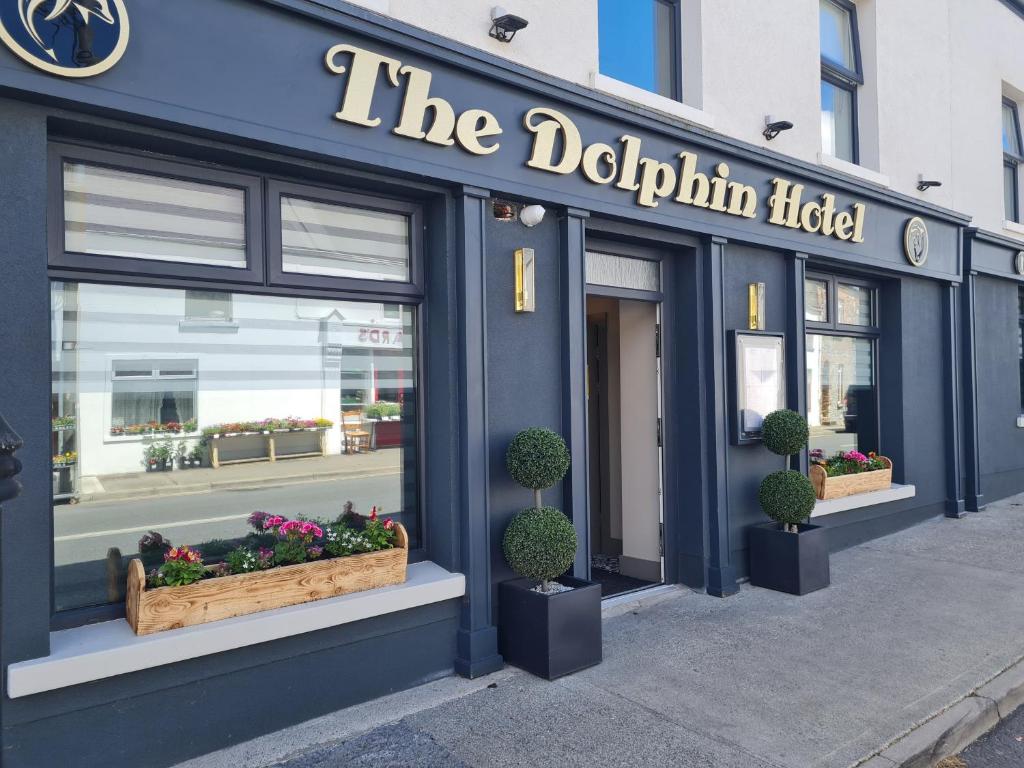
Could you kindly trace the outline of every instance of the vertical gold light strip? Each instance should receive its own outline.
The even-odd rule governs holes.
[[[752,283],[748,285],[748,317],[750,330],[765,330],[765,283]]]
[[[534,293],[535,271],[535,257],[534,250],[530,248],[516,249],[514,256],[515,290],[515,311],[518,313],[535,311],[535,297]]]

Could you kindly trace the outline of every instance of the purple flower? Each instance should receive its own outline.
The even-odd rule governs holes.
[[[321,557],[323,553],[324,549],[320,546],[313,545],[308,547],[307,548],[307,556],[311,559],[317,559]]]
[[[258,532],[264,532],[267,519],[271,516],[267,513],[262,511],[254,511],[248,518],[248,524]]]

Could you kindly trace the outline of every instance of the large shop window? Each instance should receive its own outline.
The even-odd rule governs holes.
[[[601,74],[671,99],[681,100],[681,66],[679,6],[678,0],[599,0],[598,9],[599,35],[599,70]]]
[[[1020,211],[1019,184],[1020,166],[1024,159],[1019,119],[1018,106],[1014,101],[1004,100],[1002,106],[1003,183],[1005,220],[1019,223],[1021,219]]]
[[[418,376],[418,278],[419,206],[412,204],[203,168],[199,184],[183,180],[196,169],[162,160],[155,176],[115,169],[113,153],[74,147],[74,156],[103,155],[104,164],[73,163],[57,151],[58,182],[64,191],[58,217],[65,250],[51,253],[54,567],[53,598],[57,627],[108,617],[122,611],[127,563],[139,556],[148,570],[160,564],[166,544],[196,546],[209,564],[219,562],[250,530],[247,520],[254,511],[333,521],[350,505],[364,515],[374,508],[406,525],[412,548],[420,547],[420,418]],[[139,270],[128,286],[110,278],[111,263],[103,258],[158,267]],[[211,177],[256,179],[241,192],[210,184]],[[118,157],[121,166],[147,165],[150,158]],[[208,269],[218,270],[219,283],[210,285]]]
[[[858,163],[857,120],[857,87],[863,83],[855,6],[846,0],[819,0],[819,21],[821,53],[821,125],[823,153],[852,163]]]
[[[876,289],[868,284],[839,277],[814,275],[807,278],[805,288],[807,411],[811,431],[809,445],[812,457],[826,458],[836,453],[854,450],[866,453],[879,450],[879,421],[876,352],[878,331],[877,324]]]

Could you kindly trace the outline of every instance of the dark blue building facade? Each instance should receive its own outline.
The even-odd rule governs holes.
[[[873,290],[868,330],[848,333],[871,344],[874,398],[844,403],[847,432],[874,431],[872,441],[894,461],[894,482],[914,493],[818,517],[835,551],[937,516],[960,517],[1024,488],[1024,431],[1014,422],[1022,407],[1017,365],[1024,265],[1014,242],[969,228],[967,217],[671,120],[332,0],[137,0],[130,5],[130,37],[110,68],[86,78],[45,70],[0,50],[0,282],[5,328],[0,334],[0,409],[24,439],[21,496],[4,505],[0,523],[0,663],[4,668],[0,743],[5,767],[167,765],[304,719],[452,673],[478,677],[503,666],[496,643],[497,584],[512,576],[501,553],[501,535],[510,517],[531,500],[505,473],[504,451],[516,431],[537,424],[562,433],[574,459],[568,476],[544,497],[572,517],[581,543],[573,573],[588,578],[594,539],[588,507],[587,318],[589,250],[657,261],[661,351],[664,580],[727,597],[747,575],[745,530],[765,519],[757,503],[758,484],[780,461],[760,446],[735,441],[730,332],[749,329],[749,285],[764,283],[764,329],[785,339],[785,406],[807,413],[836,408],[808,378],[821,374],[807,361],[808,333],[826,340],[843,330],[808,306],[808,285],[847,286]],[[234,291],[239,295],[356,301],[381,296],[418,312],[418,543],[410,558],[465,576],[464,595],[333,626],[80,681],[54,679],[38,693],[11,692],[10,667],[51,657],[60,633],[122,620],[116,612],[63,617],[54,604],[51,284],[70,281],[129,287]],[[55,233],[61,226],[60,162],[98,154],[127,170],[180,167],[182,177],[234,174],[255,180],[249,195],[268,209],[270,185],[279,180],[415,209],[421,228],[410,278],[396,287],[345,278],[290,279],[272,235],[252,218],[247,268],[188,266],[69,254]],[[513,252],[528,248],[535,253],[535,312],[516,312]],[[543,205],[548,214],[533,228],[496,217],[496,205]],[[915,217],[927,231],[927,258],[904,238]],[[69,38],[70,67],[93,66],[79,38]],[[94,58],[113,57],[118,42],[98,36]]]

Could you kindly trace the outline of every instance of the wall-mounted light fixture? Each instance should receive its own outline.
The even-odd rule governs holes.
[[[748,313],[749,321],[748,325],[750,330],[765,330],[765,283],[760,282],[748,284]]]
[[[542,222],[546,213],[545,208],[540,205],[535,204],[529,205],[522,208],[519,214],[519,218],[522,224],[527,227],[532,227],[536,226]]]
[[[942,186],[942,182],[937,180],[928,180],[924,179],[923,175],[919,175],[917,186],[918,190],[923,192],[928,190],[929,188]]]
[[[535,259],[534,248],[520,248],[515,251],[514,258],[515,286],[515,311],[518,313],[535,311],[535,295],[534,291],[535,279]]]
[[[502,6],[494,6],[491,11],[491,15],[492,25],[489,34],[492,38],[504,43],[510,43],[517,32],[528,25],[528,21],[521,17],[508,13]]]
[[[792,129],[794,126],[792,122],[785,120],[776,120],[773,116],[769,115],[765,117],[765,126],[763,133],[765,139],[770,141],[777,137],[781,132]]]

